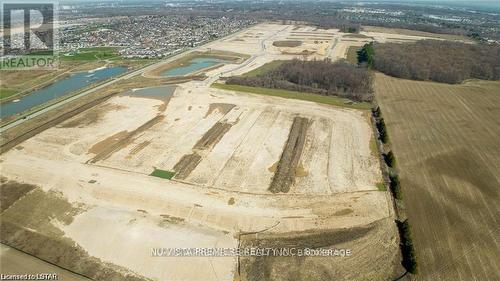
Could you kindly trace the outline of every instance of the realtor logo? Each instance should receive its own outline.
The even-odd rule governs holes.
[[[5,2],[1,3],[2,11],[2,26],[3,30],[2,35],[2,54],[0,70],[53,68],[57,66],[55,64],[57,41],[55,24],[56,20],[56,4],[52,2],[35,2],[27,3]]]

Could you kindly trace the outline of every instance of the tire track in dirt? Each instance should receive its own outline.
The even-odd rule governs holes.
[[[194,149],[207,150],[211,150],[222,138],[230,129],[232,126],[232,124],[220,122],[217,122],[212,126],[194,146]]]
[[[184,155],[179,161],[173,168],[174,172],[176,173],[175,176],[176,179],[184,179],[195,169],[197,165],[201,162],[202,158],[200,155],[195,152],[191,154]]]
[[[305,142],[307,129],[309,124],[309,119],[301,117],[295,117],[290,131],[288,139],[280,159],[278,163],[276,171],[269,188],[272,193],[282,192],[287,193],[295,180],[296,172]]]

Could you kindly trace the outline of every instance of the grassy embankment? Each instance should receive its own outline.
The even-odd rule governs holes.
[[[285,98],[301,100],[315,102],[323,104],[331,105],[355,109],[368,110],[372,107],[369,103],[354,103],[347,99],[338,97],[330,96],[323,96],[318,94],[299,92],[277,89],[271,89],[267,88],[255,87],[236,85],[230,85],[215,83],[211,86],[218,89],[237,91],[271,96]]]
[[[101,60],[116,59],[120,57],[118,53],[118,48],[114,47],[95,47],[91,48],[80,48],[77,52],[73,53],[62,54],[60,57],[62,61],[86,61]]]

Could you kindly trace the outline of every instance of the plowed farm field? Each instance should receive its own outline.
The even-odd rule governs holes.
[[[500,264],[498,260],[500,253],[500,195],[500,82],[473,81],[460,85],[451,85],[427,82],[420,82],[391,78],[377,73],[376,82],[376,96],[381,108],[388,130],[392,147],[397,157],[399,166],[403,191],[403,199],[412,230],[420,271],[417,280],[500,280]]]

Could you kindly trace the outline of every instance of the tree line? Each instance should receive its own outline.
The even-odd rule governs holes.
[[[403,196],[399,177],[396,166],[396,157],[390,148],[387,130],[380,108],[377,106],[372,109],[372,115],[375,121],[379,139],[385,147],[380,149],[383,151],[389,151],[385,153],[382,152],[382,156],[384,161],[387,166],[387,175],[389,178],[389,184],[390,190],[396,202],[395,206],[397,215],[400,213],[399,209],[402,208],[402,202]],[[407,218],[398,216],[396,223],[400,238],[400,247],[402,255],[402,265],[409,273],[416,274],[418,271],[418,263],[415,250],[412,239],[411,228]],[[364,53],[365,54],[369,53],[369,51]]]
[[[457,42],[430,40],[422,40],[414,43],[375,43],[366,45],[358,52],[358,61],[367,63],[369,66],[386,74],[397,77],[416,80],[429,80],[453,84],[459,83],[467,79],[474,78],[488,80],[500,80],[500,46],[496,45],[480,44],[468,44]]]
[[[256,87],[274,88],[302,92],[310,92],[325,95],[331,95],[345,97],[355,101],[369,101],[373,100],[372,77],[366,67],[353,65],[343,60],[334,62],[328,59],[322,60],[303,60],[295,59],[293,60],[284,62],[275,68],[255,77],[231,77],[226,80],[226,84],[232,84]]]

